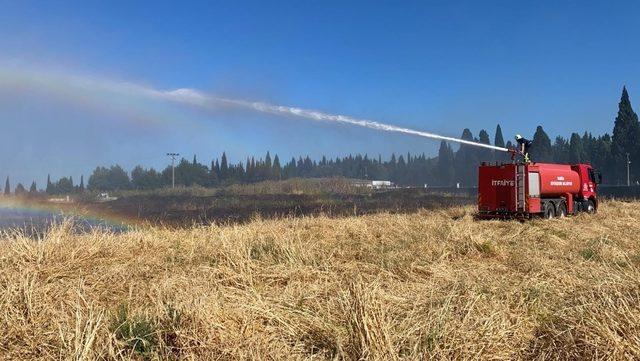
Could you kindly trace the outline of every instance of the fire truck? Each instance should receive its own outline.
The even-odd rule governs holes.
[[[479,168],[478,199],[478,217],[482,219],[529,219],[539,215],[546,218],[562,217],[580,212],[595,213],[598,208],[597,188],[602,179],[601,174],[589,164],[560,164],[525,162],[513,162],[502,164],[482,163]]]

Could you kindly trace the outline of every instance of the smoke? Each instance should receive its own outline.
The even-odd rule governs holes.
[[[54,74],[30,72],[26,72],[15,69],[9,71],[0,69],[0,87],[17,87],[22,88],[30,86],[40,91],[45,90],[63,94],[71,98],[76,94],[86,99],[88,93],[95,92],[99,96],[104,96],[104,92],[108,92],[123,96],[136,96],[184,104],[209,109],[218,109],[222,107],[229,107],[249,110],[262,113],[301,118],[316,121],[331,122],[358,126],[381,131],[399,133],[486,148],[506,152],[506,148],[445,136],[423,131],[386,124],[371,120],[355,118],[343,115],[332,114],[314,110],[271,104],[263,102],[255,102],[239,99],[231,99],[202,93],[196,90],[185,88],[166,91],[155,89],[151,87],[125,82],[117,82],[102,79]]]

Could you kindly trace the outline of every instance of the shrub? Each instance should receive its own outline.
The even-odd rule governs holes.
[[[112,329],[116,338],[125,344],[127,348],[143,355],[150,354],[158,344],[158,337],[155,325],[151,320],[141,315],[130,315],[129,310],[126,304],[121,304],[116,311],[112,325]]]

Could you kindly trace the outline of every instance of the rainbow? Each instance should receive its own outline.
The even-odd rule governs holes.
[[[112,212],[96,209],[89,206],[78,203],[57,203],[41,198],[0,197],[0,221],[11,221],[9,214],[17,214],[16,218],[21,222],[26,221],[30,219],[51,221],[53,218],[58,219],[72,219],[91,226],[95,226],[99,228],[117,230],[126,230],[141,226],[144,223],[138,220],[125,217]]]
[[[357,126],[382,131],[422,137],[508,152],[508,149],[491,145],[383,123],[367,119],[356,118],[344,115],[327,113],[316,110],[258,102],[220,97],[186,88],[170,90],[161,90],[128,82],[117,82],[103,79],[46,73],[26,72],[19,69],[7,70],[0,67],[0,87],[8,87],[12,89],[21,89],[27,87],[31,91],[42,91],[59,95],[72,101],[91,105],[107,111],[117,110],[127,112],[134,111],[133,115],[140,116],[166,118],[168,109],[158,109],[157,103],[178,104],[199,108],[209,111],[225,108],[243,109],[265,114],[299,118],[319,122],[330,122],[339,124]],[[143,109],[139,109],[139,105],[146,105]],[[154,102],[152,107],[148,102]]]
[[[91,77],[28,69],[21,67],[8,67],[0,64],[0,89],[4,89],[16,94],[22,93],[32,95],[47,97],[59,102],[73,105],[90,112],[114,114],[118,116],[132,124],[147,125],[173,124],[177,121],[183,124],[196,124],[187,113],[170,106],[170,102],[161,102],[157,100],[170,100],[163,92],[147,87],[127,82],[121,82]]]

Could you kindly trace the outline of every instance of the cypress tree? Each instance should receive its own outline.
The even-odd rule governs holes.
[[[218,175],[216,171],[216,165],[215,161],[212,160],[211,162],[211,166],[209,172],[209,183],[212,187],[213,186],[217,185],[218,179]]]
[[[250,161],[252,173],[251,171],[252,182],[257,180],[257,165],[255,159],[255,157],[251,157],[251,163]]]
[[[227,159],[226,152],[223,152],[221,159],[220,170],[220,178],[223,180],[227,179],[229,170],[228,163]]]
[[[18,183],[15,190],[14,194],[17,196],[20,196],[26,194],[26,190],[24,186],[20,183]]]
[[[582,139],[578,133],[572,133],[569,144],[569,161],[572,163],[580,163],[585,161],[586,156],[582,141]]]
[[[279,180],[282,178],[282,169],[278,155],[276,154],[274,157],[272,169],[273,169],[273,172],[272,172],[274,179]]]
[[[265,179],[272,179],[272,161],[269,150],[267,153],[265,157],[264,172]]]
[[[477,151],[479,161],[491,161],[492,159],[492,152],[490,149],[486,148],[478,148]],[[487,144],[490,145],[490,138],[488,133],[486,130],[482,129],[479,134],[479,142],[483,144]]]
[[[539,162],[548,162],[553,161],[553,152],[550,139],[549,137],[540,125],[536,129],[532,142],[531,152],[531,157],[532,161]]]
[[[500,124],[497,124],[494,139],[494,145],[499,147],[506,148],[506,146],[501,128]],[[496,151],[492,151],[493,156],[493,160],[497,162],[505,162],[509,160],[509,154],[505,152]]]
[[[265,162],[266,166],[270,168],[272,165],[272,160],[270,154],[270,153],[268,150],[265,158]]]
[[[36,183],[37,182],[33,181],[30,187],[29,192],[31,194],[36,194],[37,192],[37,188]]]
[[[215,162],[215,172],[217,176],[218,179],[222,178],[221,177],[221,170],[220,165],[218,159],[216,159]]]
[[[4,196],[5,195],[7,196],[11,194],[11,190],[10,186],[9,177],[7,176],[5,184],[4,192]]]
[[[562,136],[557,136],[554,143],[553,148],[553,158],[554,162],[561,163],[570,163],[569,148],[569,144]]]
[[[444,141],[442,141],[439,148],[437,164],[438,177],[437,178],[441,185],[448,186],[452,184],[454,175],[454,155],[453,151],[448,143]]]
[[[297,165],[295,157],[292,157],[292,158],[289,165],[289,170],[287,176],[287,178],[294,178],[298,176],[298,172]]]
[[[79,186],[79,190],[81,193],[84,192],[85,188],[83,177],[83,175],[81,175],[80,183]]]
[[[461,144],[459,149],[455,154],[454,168],[455,168],[455,183],[461,183],[461,186],[469,186],[476,183],[478,163],[478,156],[474,146],[463,144]],[[461,139],[469,141],[474,141],[473,135],[469,129],[465,128],[462,134]]]
[[[640,146],[638,141],[640,138],[640,126],[637,115],[633,110],[626,87],[623,87],[621,98],[618,106],[619,108],[615,120],[612,139],[612,154],[614,158],[616,173],[617,182],[626,181],[626,154],[628,153],[636,160],[640,154]]]
[[[51,182],[50,176],[48,173],[47,177],[47,181],[46,190],[45,190],[47,194],[53,194],[54,192],[53,186]]]
[[[479,134],[479,142],[483,144],[491,144],[488,132],[486,130],[482,129]]]
[[[505,147],[505,144],[502,131],[501,128],[502,127],[498,124],[496,128],[496,130],[494,140],[494,145],[500,147]]]

